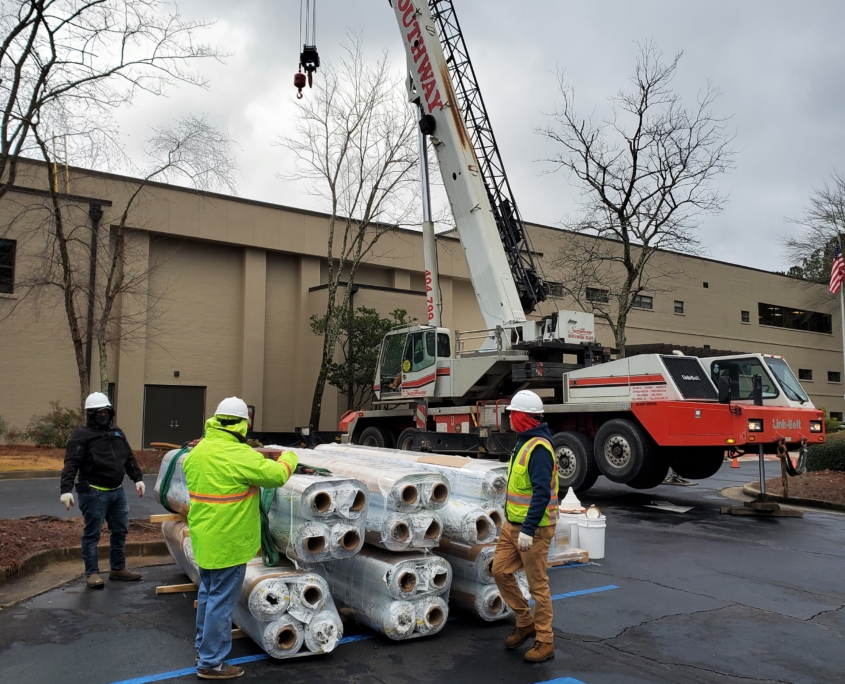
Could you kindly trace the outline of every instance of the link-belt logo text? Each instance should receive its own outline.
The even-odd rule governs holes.
[[[444,105],[434,75],[431,61],[427,53],[419,23],[416,17],[416,9],[411,0],[398,0],[397,7],[402,13],[403,27],[412,29],[406,35],[407,42],[411,45],[410,50],[417,68],[417,72],[424,94],[428,112],[432,113],[435,108],[443,108]]]
[[[772,419],[772,428],[776,430],[788,429],[789,430],[801,430],[801,420],[794,420]]]
[[[682,379],[686,381],[700,381],[700,377],[697,375],[681,375]]]

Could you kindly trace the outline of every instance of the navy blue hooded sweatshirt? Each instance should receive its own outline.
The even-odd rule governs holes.
[[[533,536],[548,506],[552,495],[551,488],[551,483],[553,471],[554,456],[543,444],[535,447],[529,462],[528,472],[533,491],[529,510],[525,520],[522,524],[521,530],[525,535]],[[552,436],[547,423],[541,423],[539,426],[518,434],[517,443],[510,460],[513,460],[521,447],[530,439],[541,436],[551,442]]]

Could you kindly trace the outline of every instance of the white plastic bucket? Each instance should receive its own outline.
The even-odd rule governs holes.
[[[557,525],[569,525],[570,546],[577,548],[581,548],[579,541],[579,532],[578,521],[587,517],[582,513],[560,513]]]
[[[606,516],[602,515],[598,518],[594,519],[589,519],[584,516],[578,520],[579,536],[579,548],[587,551],[591,560],[604,558],[605,554],[605,546]]]

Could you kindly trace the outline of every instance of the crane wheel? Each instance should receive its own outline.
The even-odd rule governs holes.
[[[356,441],[359,445],[383,448],[394,448],[395,444],[393,434],[385,428],[374,426],[369,426],[362,431]]]
[[[555,454],[555,458],[558,468],[559,490],[564,496],[569,487],[580,493],[592,487],[601,473],[596,464],[593,453],[593,443],[588,437],[578,432],[570,431],[555,433],[552,439]]]
[[[396,450],[413,451],[415,437],[418,431],[417,428],[411,427],[403,430],[400,434],[396,442]]]
[[[657,446],[645,430],[637,423],[629,419],[615,418],[605,422],[597,431],[594,443],[594,454],[598,469],[612,482],[626,484],[632,481],[643,472],[643,478],[649,478],[660,458]]]

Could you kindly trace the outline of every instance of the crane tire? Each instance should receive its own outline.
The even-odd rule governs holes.
[[[589,489],[594,485],[600,473],[593,454],[593,443],[587,436],[575,431],[557,432],[552,439],[555,458],[558,467],[559,489],[561,496],[565,495],[569,487],[580,493]]]
[[[637,423],[631,420],[622,418],[614,418],[607,421],[598,429],[594,442],[595,461],[602,474],[615,483],[626,484],[633,480],[641,473],[651,473],[657,466],[659,456],[657,446],[645,430]]]
[[[357,441],[358,445],[385,448],[394,448],[394,439],[393,435],[388,429],[377,426],[369,426],[362,431]]]
[[[414,426],[403,430],[397,439],[396,444],[396,449],[408,451],[413,451],[413,442],[418,430]]]

